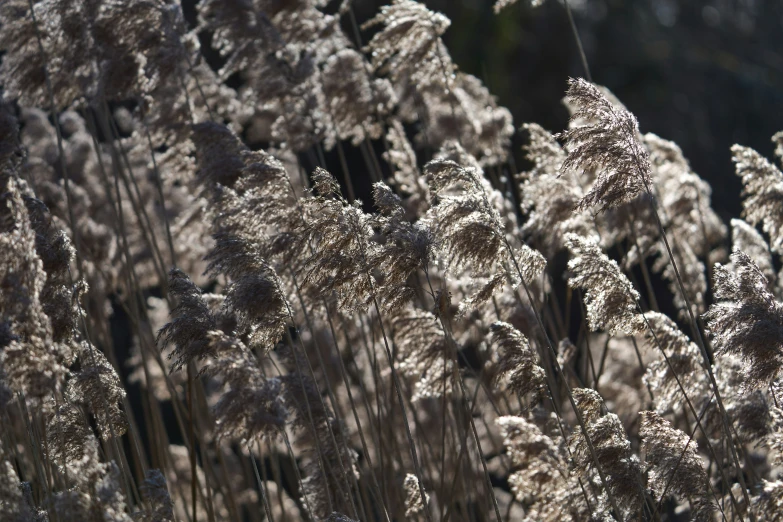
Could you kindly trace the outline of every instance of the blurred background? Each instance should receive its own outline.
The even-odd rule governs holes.
[[[771,160],[774,148],[769,138],[783,127],[783,0],[569,0],[594,80],[610,89],[639,119],[641,132],[653,132],[680,145],[693,170],[713,186],[713,207],[726,221],[741,214],[740,181],[734,174],[729,148],[734,142],[753,147]],[[492,9],[494,0],[425,0],[426,5],[447,15],[453,22],[443,38],[456,63],[464,71],[481,78],[500,103],[511,110],[517,129],[525,122],[536,122],[553,132],[564,130],[568,114],[560,102],[569,76],[585,76],[562,0],[546,0],[539,8],[530,7],[530,0],[521,0],[495,15]],[[373,16],[386,0],[356,0],[353,5],[359,23]],[[515,136],[514,149],[519,164],[524,136]]]

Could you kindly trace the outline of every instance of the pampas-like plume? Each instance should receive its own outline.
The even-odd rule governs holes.
[[[688,398],[702,397],[707,391],[708,386],[699,349],[677,326],[668,316],[655,312],[648,312],[643,315],[648,327],[643,331],[648,347],[663,350],[668,358],[668,364],[662,356],[648,364],[644,377],[645,384],[655,392],[654,401],[656,412],[661,415],[671,411],[684,402],[683,391],[677,381],[681,384]]]
[[[36,517],[34,511],[28,503],[23,490],[22,483],[6,449],[0,443],[0,519],[11,522],[38,522],[38,520],[46,520],[43,516],[40,518]]]
[[[384,28],[374,36],[367,47],[372,53],[371,62],[375,72],[388,75],[400,99],[400,117],[408,122],[421,119],[423,126],[416,140],[438,148],[450,140],[459,142],[480,159],[483,165],[498,165],[506,160],[513,129],[511,113],[506,108],[498,106],[496,100],[478,78],[458,71],[440,37],[451,24],[447,17],[429,10],[424,4],[410,0],[394,0],[392,5],[383,7],[381,13],[363,26],[367,28],[382,24]]]
[[[652,178],[660,198],[660,212],[665,223],[668,237],[672,240],[672,255],[681,273],[681,281],[694,315],[702,313],[706,310],[705,297],[707,290],[705,267],[700,258],[709,256],[712,249],[725,241],[726,228],[721,219],[710,206],[711,188],[706,182],[693,172],[679,147],[672,142],[649,133],[643,136],[643,142],[649,151],[652,170]],[[664,243],[660,241],[660,230],[651,211],[632,208],[631,214],[634,225],[641,229],[636,232],[640,252],[636,252],[636,244],[632,249],[631,259],[638,254],[644,256],[648,248],[658,256],[653,266],[654,272],[660,272],[668,282],[675,304],[683,317],[688,317],[686,302],[679,289],[679,281],[671,263]],[[629,203],[631,207],[639,206]]]
[[[754,263],[764,275],[770,284],[775,281],[776,275],[774,270],[772,256],[770,252],[769,246],[763,236],[759,233],[757,229],[741,219],[731,219],[732,237],[732,251],[743,251]]]
[[[163,349],[172,343],[175,347],[169,358],[174,358],[172,366],[172,372],[176,371],[197,360],[201,360],[211,355],[212,346],[207,336],[208,332],[216,328],[216,321],[203,298],[200,290],[185,273],[178,269],[172,269],[169,274],[169,292],[179,302],[171,312],[172,320],[159,331],[157,339]]]
[[[706,257],[712,247],[723,242],[726,237],[726,226],[710,205],[712,190],[708,183],[692,171],[689,163],[676,143],[663,139],[652,133],[648,133],[643,136],[643,141],[649,152],[653,180],[658,192],[667,223],[667,231],[671,230],[679,245],[686,244],[699,256]],[[665,257],[666,252],[661,252],[661,256]]]
[[[240,176],[244,165],[240,154],[248,150],[226,126],[211,122],[205,122],[194,125],[192,139],[194,143],[198,168],[196,172],[196,181],[208,190],[212,190],[215,184],[231,187]]]
[[[423,101],[416,104],[426,107],[426,113],[422,115],[425,126],[415,139],[420,142],[437,148],[451,141],[461,143],[468,151],[479,159],[479,163],[484,166],[494,166],[506,161],[511,137],[514,131],[511,113],[504,107],[498,106],[495,98],[478,78],[458,71],[449,82],[448,90],[438,83],[423,87],[417,84],[416,89]]]
[[[770,424],[770,432],[767,437],[766,444],[770,451],[772,462],[777,465],[783,464],[783,409],[775,406],[769,408]]]
[[[141,488],[141,492],[145,501],[146,501],[150,508],[141,513],[141,520],[144,522],[175,522],[173,510],[174,506],[169,493],[165,477],[161,471],[157,469],[149,469],[145,474],[145,478]]]
[[[731,149],[737,175],[741,177],[743,185],[743,217],[751,224],[755,226],[761,223],[765,232],[770,236],[770,248],[777,253],[783,253],[783,173],[774,165],[753,149],[734,144]]]
[[[377,224],[380,228],[384,240],[378,249],[372,251],[372,256],[369,260],[370,265],[376,267],[383,276],[379,290],[380,301],[386,311],[396,311],[412,298],[415,292],[408,284],[408,279],[419,269],[427,270],[435,248],[435,240],[429,228],[420,222],[413,224],[403,219],[404,211],[399,197],[382,181],[373,185],[373,193],[375,205],[381,212],[381,216],[377,217]]]
[[[587,237],[595,234],[595,226],[587,213],[574,211],[583,195],[576,178],[571,171],[564,173],[560,170],[566,158],[566,154],[551,134],[540,126],[532,123],[522,125],[529,134],[529,143],[523,147],[526,153],[526,158],[534,164],[531,170],[520,175],[522,182],[520,188],[522,210],[528,214],[528,219],[521,231],[532,237],[536,245],[548,254],[552,254],[564,246],[564,235],[570,232]]]
[[[91,484],[94,488],[90,492],[90,498],[93,504],[91,508],[92,513],[98,511],[102,513],[103,519],[109,522],[133,522],[133,520],[127,513],[126,501],[121,484],[121,476],[119,468],[113,460],[111,462],[100,465],[99,477]]]
[[[747,362],[736,356],[718,351],[719,356],[715,374],[720,391],[727,398],[724,402],[726,415],[736,433],[737,439],[746,444],[753,444],[766,440],[772,434],[775,428],[774,419],[771,413],[769,396],[764,389],[748,390],[753,385],[748,383]],[[718,436],[722,419],[719,412],[711,403],[703,422],[709,432],[711,427]]]
[[[182,42],[187,41],[182,13],[179,6],[160,0],[129,4],[108,0],[96,0],[77,4],[61,0],[31,3],[23,0],[3,2],[0,18],[5,21],[0,32],[0,48],[7,52],[0,75],[10,94],[32,106],[47,106],[50,94],[56,107],[64,107],[85,96],[91,101],[127,99],[143,93],[152,93],[172,77],[178,78],[186,72],[187,54],[193,50]]]
[[[778,376],[783,366],[783,305],[775,300],[774,296],[768,289],[768,280],[747,254],[736,250],[732,255],[733,273],[720,264],[715,264],[715,296],[720,301],[712,305],[704,317],[714,339],[718,354],[725,353],[739,356],[746,365],[745,378],[747,387],[755,388],[767,385]]]
[[[367,47],[372,53],[371,63],[374,69],[389,73],[396,82],[402,79],[412,79],[426,83],[434,82],[442,85],[451,74],[444,71],[441,59],[448,61],[450,67],[450,60],[440,38],[450,25],[450,20],[442,14],[430,11],[424,4],[411,0],[393,0],[393,4],[382,7],[378,15],[364,24],[363,29],[383,24],[384,28],[371,39]]]
[[[342,423],[322,401],[316,383],[309,377],[296,370],[282,378],[284,399],[291,415],[291,424],[293,428],[300,430],[300,442],[310,450],[319,452],[304,466],[309,475],[303,482],[303,494],[308,500],[311,509],[316,516],[326,518],[331,502],[336,502],[333,507],[348,511],[351,502],[350,498],[351,492],[345,489],[350,483],[349,476],[356,476],[357,472],[354,466],[356,455],[348,446],[341,442],[346,440]],[[289,358],[303,358],[302,354],[292,350]]]
[[[54,227],[52,223],[53,219],[45,205],[39,200],[27,197],[25,201],[32,226],[36,233],[36,250],[43,263],[43,268],[47,275],[46,282],[42,290],[41,297],[43,309],[51,321],[53,341],[67,345],[72,344],[78,329],[78,319],[82,316],[77,303],[81,293],[71,285],[70,265],[76,253],[69,238],[65,232]],[[69,352],[65,362],[68,366],[72,361]],[[82,283],[80,290],[87,291]]]
[[[424,213],[429,206],[429,195],[425,179],[421,174],[418,167],[416,155],[412,145],[409,141],[402,124],[399,120],[395,120],[390,123],[386,136],[389,148],[382,156],[392,169],[393,177],[389,181],[403,198],[403,205],[406,210],[406,216],[417,218]]]
[[[500,429],[505,449],[511,461],[511,473],[508,478],[511,490],[519,502],[529,506],[528,519],[549,522],[587,520],[590,516],[589,509],[575,477],[568,472],[567,456],[561,442],[552,438],[534,423],[517,416],[504,416],[496,419],[496,423]]]
[[[545,372],[538,364],[536,360],[536,352],[530,345],[526,337],[510,324],[502,322],[494,322],[490,328],[492,333],[491,342],[499,351],[499,361],[496,377],[496,381],[505,383],[511,392],[523,396],[529,392],[541,390],[545,385]]]
[[[496,265],[501,267],[515,259],[526,284],[531,284],[543,271],[547,262],[540,253],[525,245],[510,253],[511,244],[506,240],[506,231],[496,199],[502,200],[483,177],[483,172],[474,158],[465,152],[459,145],[444,146],[440,159],[436,159],[425,165],[425,171],[429,177],[429,185],[437,198],[425,219],[432,223],[433,233],[441,240],[449,255],[458,264],[469,264],[479,271],[488,271]]]
[[[172,295],[180,302],[171,312],[173,319],[160,330],[157,337],[163,345],[175,344],[173,372],[190,363],[209,358],[214,359],[204,372],[218,378],[226,388],[215,405],[218,436],[246,440],[276,434],[284,424],[286,413],[280,401],[280,383],[275,379],[265,379],[257,365],[257,360],[243,342],[219,330],[217,318],[213,315],[200,291],[182,271],[174,268],[170,273],[169,288]],[[235,311],[249,323],[250,337],[260,343],[263,349],[270,349],[282,333],[279,329],[281,317],[278,313],[286,305],[268,297],[270,293],[279,297],[279,292],[271,291],[269,281],[258,283],[265,275],[261,273],[239,278],[239,282],[232,283],[229,291],[232,301],[227,297],[223,305],[230,313]],[[222,258],[211,265],[214,270],[219,268],[230,276],[238,276],[237,272],[246,268],[258,269],[256,256],[246,256],[245,243],[235,238],[224,238],[229,243],[219,243],[214,252],[222,252]],[[278,307],[269,308],[269,302],[276,302]],[[236,290],[235,285],[240,285],[241,291]],[[253,289],[259,292],[256,296]]]
[[[377,297],[376,282],[370,271],[372,267],[370,260],[375,258],[377,244],[373,241],[372,216],[364,213],[358,204],[349,204],[340,194],[339,184],[329,172],[319,168],[313,173],[313,187],[314,197],[301,199],[307,218],[303,235],[307,241],[301,248],[310,247],[310,254],[304,261],[300,270],[302,286],[319,297],[330,299],[335,293],[340,307],[349,310],[365,307]]]
[[[379,139],[383,133],[383,125],[377,120],[389,114],[396,103],[396,98],[388,79],[373,79],[369,73],[369,67],[362,55],[353,49],[343,49],[327,59],[321,75],[323,93],[329,116],[334,123],[334,136],[329,136],[326,145],[328,150],[333,145],[335,139],[345,140],[350,139],[353,145],[358,146],[364,139]]]
[[[90,411],[95,417],[101,437],[105,440],[123,435],[128,427],[127,420],[120,406],[126,394],[118,375],[114,368],[100,351],[85,342],[81,348],[79,356],[81,363],[81,369],[74,373],[67,386],[66,395],[71,402],[87,404]]]
[[[47,274],[44,269],[44,263],[36,251],[37,236],[22,194],[27,190],[26,185],[11,170],[1,170],[0,175],[0,289],[0,324],[4,324],[0,329],[0,366],[5,374],[5,385],[16,393],[21,393],[33,400],[42,398],[49,394],[61,389],[68,372],[64,364],[71,360],[72,348],[68,345],[55,342],[51,319],[46,313],[46,303],[42,302],[44,290],[47,286]]]
[[[49,457],[52,462],[56,464],[61,471],[66,471],[76,477],[85,471],[82,467],[83,465],[90,466],[99,463],[98,449],[95,438],[84,419],[81,410],[73,404],[63,404],[49,414],[47,425],[47,435],[51,441]]]
[[[611,335],[633,334],[641,331],[644,326],[643,318],[638,312],[637,302],[640,296],[614,260],[607,257],[595,241],[572,234],[566,234],[566,244],[573,258],[568,262],[568,270],[573,274],[568,281],[569,286],[583,290],[589,325],[592,331],[605,330]]]
[[[216,429],[218,437],[244,441],[276,436],[284,428],[287,414],[282,397],[282,384],[279,378],[266,378],[259,369],[257,359],[243,342],[220,331],[212,331],[207,334],[217,359],[206,370],[207,374],[216,378],[222,383],[225,389],[213,407],[216,418]]]
[[[215,275],[221,273],[230,278],[231,283],[226,293],[224,308],[237,316],[241,328],[249,333],[251,341],[260,345],[265,350],[271,349],[283,337],[289,317],[288,306],[282,288],[282,284],[273,267],[263,259],[260,252],[252,242],[241,237],[223,234],[215,235],[216,245],[207,257],[210,262],[206,272]]]
[[[601,414],[603,403],[601,396],[593,389],[576,388],[572,391],[576,406],[582,414],[586,428],[586,433],[580,429],[573,433],[569,439],[569,444],[574,462],[580,474],[585,477],[597,465],[593,458],[586,437],[590,439],[594,448],[597,462],[606,476],[605,485],[617,501],[619,508],[629,514],[636,513],[642,501],[641,492],[641,465],[637,457],[631,451],[631,446],[621,422],[614,413]]]
[[[394,318],[393,326],[401,360],[399,367],[403,374],[415,379],[414,400],[451,394],[454,383],[452,377],[454,369],[454,354],[436,316],[433,313],[421,310],[407,310]]]
[[[48,431],[53,449],[51,455],[61,470],[66,470],[72,487],[65,492],[55,494],[48,500],[61,520],[95,520],[94,513],[101,513],[100,520],[115,522],[132,522],[127,513],[126,502],[120,483],[120,470],[114,462],[100,462],[98,442],[87,426],[78,408],[72,405],[66,405],[58,408],[49,418]],[[99,431],[103,431],[100,417],[98,417]]]
[[[761,520],[767,520],[776,521],[780,520],[780,514],[783,513],[783,480],[768,481],[762,479],[762,489],[758,496],[754,497],[752,509],[756,515]]]
[[[570,79],[566,99],[577,108],[570,120],[577,124],[560,135],[566,142],[567,157],[563,165],[564,170],[576,170],[597,171],[597,178],[591,189],[579,202],[576,208],[582,210],[597,207],[602,211],[632,200],[645,191],[651,184],[650,173],[651,169],[647,151],[640,141],[638,123],[635,117],[627,110],[613,105],[596,86],[582,79]]]
[[[425,171],[430,178],[430,188],[436,194],[438,199],[428,213],[428,218],[432,220],[434,233],[440,238],[452,259],[458,264],[470,263],[480,270],[487,270],[498,261],[505,247],[501,231],[496,225],[499,221],[497,210],[487,205],[482,190],[478,172],[472,167],[465,168],[450,160],[436,160],[427,164]],[[459,195],[450,195],[442,194],[450,186],[464,187]]]
[[[775,145],[775,154],[779,159],[783,159],[783,131],[780,131],[772,136],[771,140]]]
[[[421,489],[416,475],[409,473],[405,476],[403,487],[405,491],[405,517],[413,517],[424,510],[429,501],[429,495],[425,493],[426,499],[422,500],[421,493]]]
[[[239,171],[240,176],[231,187],[215,187],[215,194],[218,205],[216,228],[222,232],[251,237],[258,241],[265,256],[282,255],[286,258],[291,257],[290,248],[294,242],[290,236],[290,231],[300,227],[301,218],[288,176],[283,164],[277,159],[264,151],[241,151],[239,157],[243,165]]]
[[[692,506],[691,520],[710,521],[713,507],[709,500],[707,491],[708,477],[703,463],[698,454],[696,442],[654,412],[645,411],[640,413],[641,417],[640,435],[648,469],[648,485],[659,498],[672,494],[687,498]]]
[[[704,264],[700,261],[695,252],[687,242],[678,242],[674,247],[672,255],[680,271],[682,279],[683,288],[695,317],[706,310],[705,297],[707,286]],[[679,310],[682,317],[687,318],[688,314],[686,301],[680,291],[676,272],[670,262],[664,247],[659,240],[656,246],[659,256],[653,265],[653,271],[661,273],[668,283],[675,307]],[[676,237],[687,237],[686,233]]]

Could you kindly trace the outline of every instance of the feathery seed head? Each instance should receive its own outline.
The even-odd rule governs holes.
[[[731,354],[739,356],[746,365],[746,387],[755,388],[767,385],[778,376],[783,368],[783,304],[778,302],[768,288],[768,281],[762,272],[746,253],[738,250],[731,255],[734,272],[717,263],[715,267],[715,296],[718,302],[712,305],[707,313],[703,316],[712,334],[718,354]]]
[[[734,144],[731,149],[733,161],[736,167],[736,174],[741,178],[743,185],[743,217],[751,224],[755,226],[761,223],[764,231],[770,236],[770,246],[773,251],[779,254],[783,252],[783,173],[773,164],[753,149]]]
[[[569,79],[569,88],[565,98],[577,108],[571,118],[577,125],[559,135],[566,143],[567,156],[562,166],[563,170],[581,170],[597,172],[597,178],[591,189],[579,202],[576,208],[582,210],[597,207],[600,212],[634,199],[651,185],[649,155],[640,140],[637,120],[627,109],[615,107],[596,86],[582,79]]]
[[[568,262],[568,269],[572,274],[568,282],[569,286],[583,290],[589,325],[592,331],[605,330],[611,335],[636,333],[642,330],[643,322],[637,306],[639,295],[614,260],[609,259],[594,240],[567,233],[566,244],[573,258]]]
[[[142,514],[142,520],[145,522],[172,522],[175,520],[173,511],[174,505],[168,490],[166,478],[160,470],[156,469],[149,469],[145,474],[145,478],[140,488],[143,497],[150,506],[149,511],[145,510]]]
[[[692,516],[694,520],[709,520],[714,507],[710,501],[706,486],[708,479],[704,464],[698,454],[697,443],[681,431],[673,427],[669,422],[653,412],[643,411],[641,415],[640,436],[648,470],[648,485],[659,498],[667,493],[687,498],[693,507]]]
[[[496,322],[491,325],[491,342],[499,351],[499,362],[495,381],[505,383],[509,390],[521,396],[533,391],[540,391],[545,385],[545,372],[537,363],[536,351],[530,345],[526,337],[510,324],[502,322]]]
[[[207,332],[215,329],[215,319],[203,298],[200,290],[185,273],[178,269],[172,269],[169,273],[169,292],[179,302],[171,312],[172,320],[168,323],[158,332],[157,339],[162,349],[172,344],[176,347],[169,357],[174,357],[171,372],[177,371],[192,362],[203,359],[211,354],[211,347],[207,337]]]
[[[414,474],[408,473],[405,477],[403,486],[405,491],[405,517],[412,517],[425,510],[429,500],[429,496],[425,491],[426,499],[422,500],[421,490],[418,478]]]

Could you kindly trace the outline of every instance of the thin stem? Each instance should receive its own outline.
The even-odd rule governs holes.
[[[568,18],[570,27],[577,45],[581,60],[587,80],[592,83],[592,79],[587,59],[575,22],[568,0],[564,0],[564,4]]]

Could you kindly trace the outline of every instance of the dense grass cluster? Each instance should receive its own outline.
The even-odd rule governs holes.
[[[710,207],[711,187],[692,170],[676,143],[640,131],[636,119],[609,91],[584,79],[569,79],[565,102],[572,115],[568,128],[554,135],[533,122],[522,126],[526,164],[518,170],[509,149],[516,126],[478,78],[460,71],[441,40],[451,21],[414,0],[394,0],[364,25],[357,23],[348,0],[201,0],[187,20],[178,0],[1,0],[0,10],[0,308],[0,520],[17,522],[388,521],[776,520],[783,516],[783,379],[783,175],[774,162],[739,144],[731,148],[743,191],[744,215],[727,226]],[[776,154],[783,160],[783,133]]]

